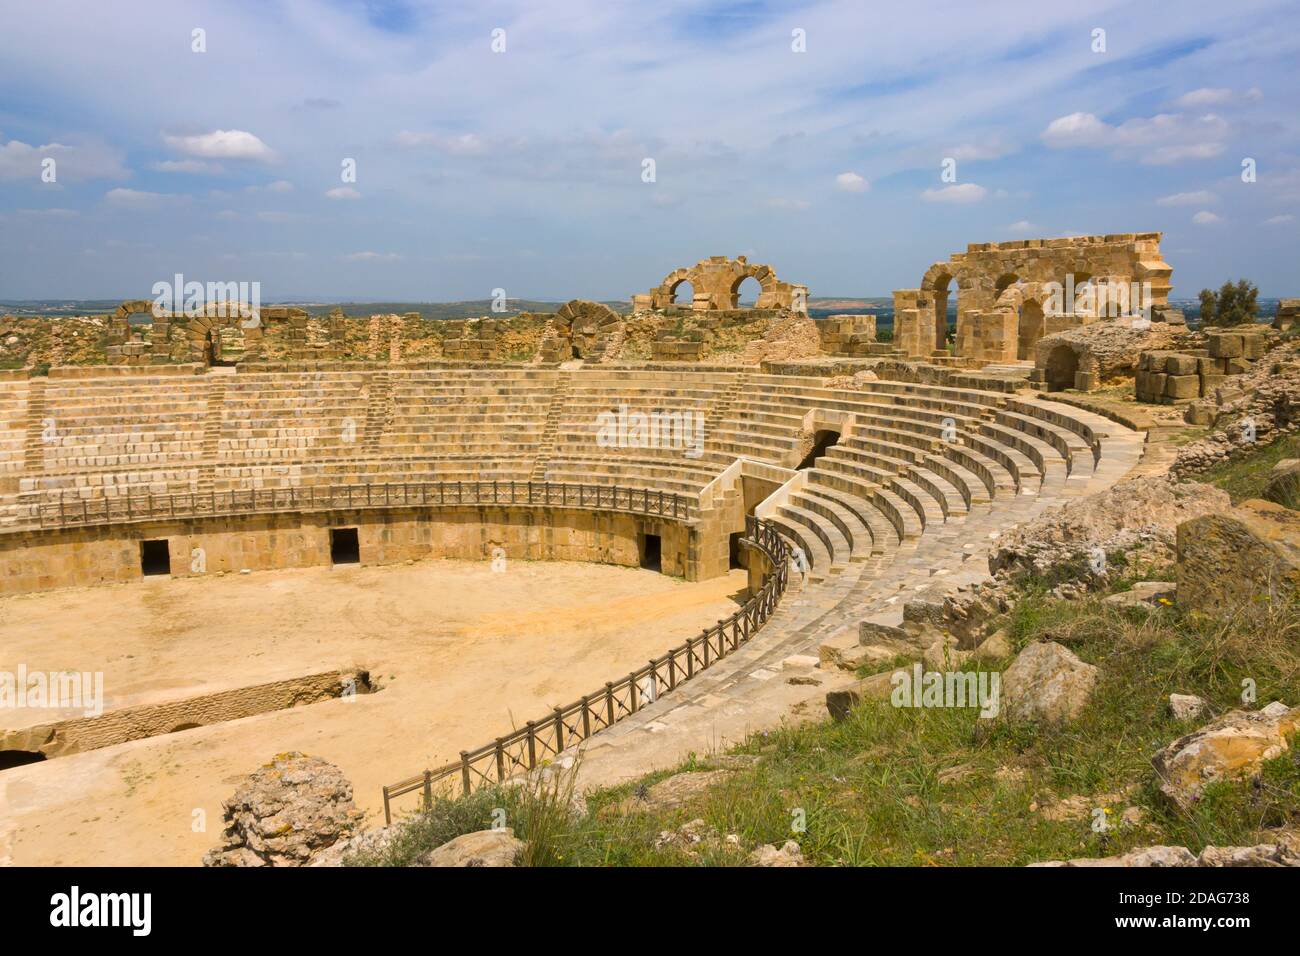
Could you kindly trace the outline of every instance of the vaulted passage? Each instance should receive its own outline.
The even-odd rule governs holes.
[[[336,565],[341,564],[356,564],[360,563],[358,528],[340,528],[330,530],[331,563]]]
[[[837,444],[840,437],[840,432],[832,430],[818,430],[815,435],[812,449],[799,464],[798,469],[803,470],[812,467],[818,459],[822,457],[829,448]]]

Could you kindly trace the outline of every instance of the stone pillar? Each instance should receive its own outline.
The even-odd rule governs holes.
[[[894,346],[910,358],[930,358],[934,350],[935,336],[933,310],[919,308],[920,290],[894,290]]]

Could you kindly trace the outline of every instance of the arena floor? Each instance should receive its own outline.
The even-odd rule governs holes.
[[[629,671],[734,611],[746,580],[743,570],[704,583],[686,583],[649,571],[594,564],[512,562],[500,573],[481,562],[430,561],[391,567],[336,567],[187,579],[146,579],[142,584],[62,591],[0,599],[0,669],[103,671],[106,711],[339,668],[365,668],[380,691],[351,701],[335,700],[150,738],[0,771],[0,864],[193,865],[220,839],[221,805],[248,773],[280,751],[299,750],[336,762],[355,786],[357,803],[375,820],[382,814],[381,786],[456,757],[459,753]],[[51,720],[52,711],[10,710],[0,714],[0,726],[17,727]]]

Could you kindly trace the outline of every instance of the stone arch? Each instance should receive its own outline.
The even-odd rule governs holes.
[[[960,325],[961,301],[961,283],[951,263],[937,262],[928,269],[923,278],[920,288],[923,294],[927,294],[934,316],[935,346],[938,350],[947,346],[947,314],[950,295],[956,293],[958,320]]]
[[[734,309],[739,306],[740,285],[747,279],[754,279],[759,285],[760,290],[754,304],[754,308],[772,307],[768,304],[775,299],[777,281],[775,276],[767,266],[751,266],[746,264],[736,275],[730,286],[729,295],[729,307]]]
[[[1060,391],[1075,387],[1076,374],[1079,370],[1079,357],[1074,347],[1068,343],[1060,342],[1051,347],[1042,363],[1044,378],[1048,392]]]
[[[1006,285],[994,305],[996,311],[1015,313],[1017,317],[1016,358],[1021,361],[1034,359],[1036,345],[1047,333],[1047,313],[1046,304],[1049,300],[1049,291],[1046,283],[1035,282],[1031,283],[1017,280],[1014,284]]]
[[[771,266],[749,263],[743,255],[734,259],[723,256],[715,256],[700,261],[693,266],[676,269],[648,293],[631,297],[633,311],[666,309],[672,305],[676,289],[684,280],[690,283],[694,294],[692,308],[698,311],[731,310],[737,308],[738,286],[746,278],[754,278],[760,283],[760,292],[754,307],[758,309],[785,309],[807,312],[807,287],[780,281]]]
[[[585,359],[598,358],[603,354],[610,338],[622,324],[624,318],[603,303],[575,299],[565,303],[556,313],[556,328],[562,338],[566,339],[569,357]]]

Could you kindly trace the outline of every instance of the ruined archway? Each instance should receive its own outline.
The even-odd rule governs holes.
[[[662,282],[647,293],[632,296],[633,311],[662,310],[674,305],[688,305],[696,311],[732,310],[738,307],[737,300],[741,285],[748,277],[757,281],[760,290],[751,308],[760,309],[780,309],[801,312],[807,312],[807,287],[780,281],[771,266],[751,263],[743,256],[732,259],[721,255],[702,260],[691,267],[677,269],[667,275]],[[673,301],[683,282],[689,282],[693,293],[692,301],[688,303]]]
[[[1067,344],[1063,343],[1053,347],[1049,353],[1044,366],[1044,379],[1049,392],[1060,391],[1075,387],[1075,377],[1078,370],[1078,357],[1074,348]]]
[[[563,347],[568,357],[587,360],[597,359],[602,356],[616,330],[621,327],[623,319],[617,312],[602,303],[575,299],[564,304],[556,313],[555,328],[560,338],[564,339]]]

